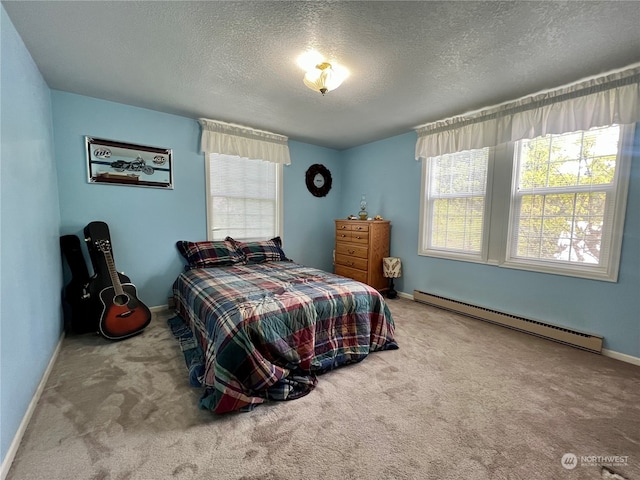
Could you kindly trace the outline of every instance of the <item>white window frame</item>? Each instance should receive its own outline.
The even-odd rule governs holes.
[[[570,264],[558,261],[517,258],[510,254],[512,247],[510,232],[516,215],[515,191],[517,186],[517,163],[514,153],[516,141],[490,148],[485,206],[482,255],[472,255],[427,248],[428,228],[428,219],[427,194],[429,186],[429,159],[422,159],[422,169],[418,255],[488,264],[508,268],[612,282],[616,282],[618,277],[633,148],[636,124],[620,125],[621,131],[615,177],[615,194],[609,200],[606,213],[612,220],[609,230],[609,238],[603,238],[603,248],[601,265],[581,264]]]
[[[276,183],[276,213],[274,229],[275,235],[280,237],[284,243],[283,232],[284,206],[283,197],[283,164],[278,163],[274,163],[275,167]],[[205,156],[205,176],[207,224],[207,240],[213,240],[214,217],[215,213],[212,200],[211,191],[211,172],[213,156],[218,154],[207,153]],[[269,238],[247,238],[233,237],[234,239],[245,241],[267,240]],[[252,162],[260,162],[264,160],[249,160]]]
[[[494,154],[493,149],[488,149],[487,179],[487,183],[485,191],[485,197],[483,221],[483,231],[481,245],[479,252],[469,252],[458,250],[432,247],[430,243],[431,211],[428,193],[431,186],[431,166],[430,159],[423,159],[422,164],[422,174],[419,233],[420,231],[419,251],[419,255],[431,256],[450,259],[481,263],[486,263],[488,252],[488,240],[489,230],[487,227],[491,214],[491,200],[492,196],[491,191],[493,170]]]
[[[613,186],[607,190],[613,190],[613,195],[607,195],[604,217],[612,221],[604,226],[600,265],[580,263],[568,263],[563,261],[545,260],[519,257],[513,254],[514,246],[512,231],[515,225],[521,195],[517,192],[518,182],[517,164],[515,156],[513,162],[510,201],[510,212],[504,260],[501,264],[506,267],[569,276],[615,282],[618,276],[629,180],[632,159],[630,153],[632,149],[635,125],[620,126],[620,133],[615,175],[613,181]]]

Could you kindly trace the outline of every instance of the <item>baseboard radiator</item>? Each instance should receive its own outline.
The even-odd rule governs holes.
[[[558,326],[478,306],[416,290],[414,290],[414,301],[434,306],[517,330],[593,352],[598,353],[602,352],[603,337]]]

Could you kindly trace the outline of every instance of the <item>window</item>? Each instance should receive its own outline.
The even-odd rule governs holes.
[[[481,259],[483,252],[483,231],[486,203],[486,194],[489,148],[474,150],[439,156],[425,163],[427,184],[425,202],[426,212],[424,216],[426,224],[425,236],[423,242],[425,251],[453,258],[464,257]]]
[[[252,160],[229,155],[209,154],[207,163],[207,186],[208,240],[222,240],[228,236],[241,240],[259,240],[282,236],[282,164],[258,160]]]
[[[577,132],[539,137],[496,147],[444,155],[425,160],[423,166],[423,196],[420,254],[488,263],[514,268],[604,280],[616,281],[617,277],[630,165],[629,151],[634,127],[613,125]]]

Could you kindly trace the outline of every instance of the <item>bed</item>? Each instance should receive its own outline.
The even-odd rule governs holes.
[[[191,384],[204,388],[199,406],[217,413],[251,409],[267,400],[291,400],[305,395],[315,388],[318,375],[341,366],[361,361],[371,352],[399,348],[394,338],[394,323],[387,305],[380,293],[368,285],[290,261],[284,255],[279,238],[263,242],[238,242],[229,238],[223,242],[178,242],[178,249],[187,261],[187,266],[172,285],[177,317],[170,320],[172,331],[180,343],[188,365]]]

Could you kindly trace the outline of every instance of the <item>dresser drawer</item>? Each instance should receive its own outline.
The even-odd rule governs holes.
[[[366,259],[368,256],[368,250],[367,246],[353,245],[348,245],[340,242],[336,244],[336,254],[347,255]]]
[[[335,274],[339,275],[353,279],[360,282],[366,283],[367,279],[367,272],[355,269],[340,265],[335,265]]]
[[[350,231],[337,231],[336,234],[336,242],[352,242],[352,234],[353,232],[349,230]]]
[[[336,242],[349,242],[363,244],[368,244],[369,240],[369,233],[367,232],[342,231],[337,231],[336,234]]]
[[[369,242],[369,232],[367,231],[363,231],[359,232],[353,231],[351,234],[351,239],[350,241],[355,243],[368,244]]]
[[[336,265],[341,265],[361,270],[367,270],[367,265],[368,263],[366,259],[351,256],[336,254],[335,261]]]
[[[368,232],[369,230],[369,225],[365,222],[362,223],[352,224],[352,229],[353,231]]]
[[[361,223],[352,221],[348,222],[346,221],[340,222],[342,221],[336,221],[336,232],[343,231],[369,231],[369,226],[366,221],[362,221]]]

